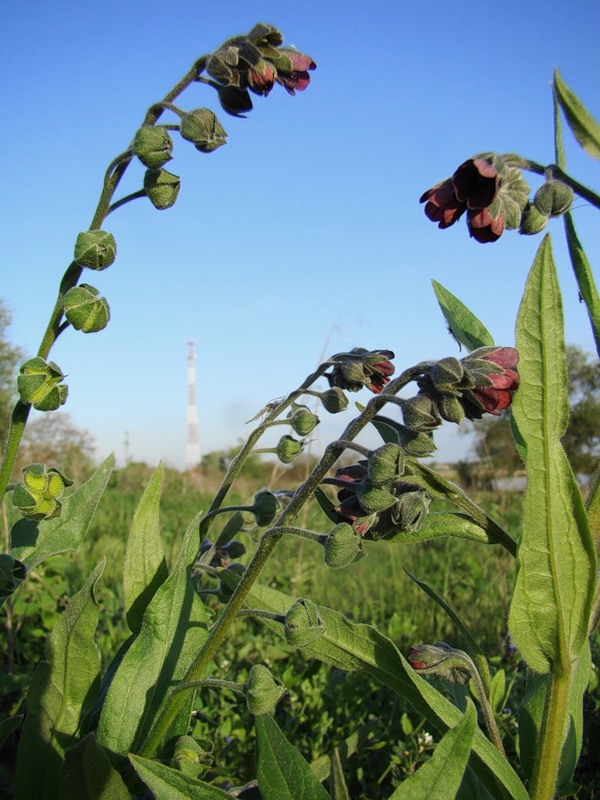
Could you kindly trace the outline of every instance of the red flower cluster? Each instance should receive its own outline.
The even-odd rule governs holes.
[[[491,371],[484,373],[491,385],[477,387],[472,390],[484,412],[499,416],[501,411],[509,407],[512,402],[512,394],[519,386],[519,376],[515,369],[520,357],[516,349],[509,347],[501,347],[479,356],[480,360],[488,362],[502,369],[502,371]]]
[[[425,203],[425,213],[430,220],[438,223],[438,227],[442,229],[452,226],[467,211],[467,225],[471,236],[481,243],[496,241],[502,234],[505,228],[505,219],[501,210],[494,215],[489,208],[496,198],[501,184],[501,179],[495,167],[487,158],[477,157],[466,161],[456,170],[453,176],[425,192],[420,199],[420,203]]]
[[[337,387],[350,391],[358,391],[364,386],[374,393],[379,394],[389,382],[391,376],[396,369],[389,359],[394,358],[394,352],[386,350],[369,351],[363,348],[355,348],[348,352],[335,355],[332,359],[334,365],[331,373],[325,373],[331,387]]]

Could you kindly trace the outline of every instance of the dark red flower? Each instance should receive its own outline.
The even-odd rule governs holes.
[[[500,212],[496,218],[492,216],[487,208],[477,211],[468,210],[467,215],[467,226],[471,237],[481,243],[487,243],[497,241],[502,234],[505,228],[504,215]]]
[[[396,369],[390,360],[395,354],[391,351],[385,350],[369,351],[363,348],[355,348],[347,353],[342,353],[333,357],[334,366],[331,373],[325,374],[331,387],[335,386],[348,391],[358,391],[364,386],[368,388],[375,394],[379,394],[387,384]]]
[[[494,201],[500,185],[500,177],[496,169],[486,158],[474,158],[466,161],[456,169],[452,178],[452,184],[458,201],[465,203],[469,210],[479,210],[487,208]]]
[[[266,61],[261,60],[256,64],[248,69],[246,76],[248,88],[256,94],[264,96],[268,95],[273,87],[277,74],[273,66]]]
[[[433,222],[437,222],[440,229],[444,229],[451,226],[457,221],[467,208],[466,203],[460,202],[456,196],[451,178],[447,180],[429,190],[422,195],[420,199],[421,203],[426,202],[424,211],[427,217]]]
[[[310,76],[307,71],[316,69],[316,63],[307,55],[289,48],[279,48],[279,53],[287,56],[290,62],[290,70],[278,67],[276,80],[292,95],[297,91],[302,91],[306,89],[310,82]]]
[[[519,385],[519,376],[515,368],[519,360],[519,355],[516,349],[509,347],[485,348],[474,352],[464,361],[465,367],[475,379],[476,385],[471,391],[483,412],[497,415],[512,404],[512,395]],[[495,365],[500,370],[485,371],[481,365],[482,361]],[[475,360],[479,363],[473,369],[469,369],[469,360]],[[484,377],[485,383],[478,379],[479,375]]]

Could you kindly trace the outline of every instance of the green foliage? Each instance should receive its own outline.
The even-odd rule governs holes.
[[[4,444],[7,436],[10,422],[10,417],[16,394],[15,379],[18,364],[23,357],[21,350],[10,342],[8,335],[8,329],[11,323],[11,315],[5,304],[0,299],[0,445]]]

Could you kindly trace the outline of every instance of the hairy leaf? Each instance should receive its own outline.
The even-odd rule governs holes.
[[[586,306],[593,332],[597,352],[600,357],[600,299],[590,264],[576,232],[571,212],[567,212],[564,216],[564,222],[569,254],[573,270],[576,277],[581,297]]]
[[[161,800],[231,800],[230,794],[214,786],[188,776],[182,772],[167,766],[160,762],[129,754],[129,759],[138,775],[155,797]]]
[[[330,792],[332,800],[351,800],[344,777],[342,764],[339,752],[337,746],[332,750],[331,761]]]
[[[329,796],[312,771],[308,763],[294,746],[287,740],[275,721],[270,715],[264,714],[255,717],[255,724],[258,744],[257,765],[258,784],[263,800],[329,800]]]
[[[586,107],[570,89],[565,84],[556,69],[554,76],[553,86],[558,102],[564,113],[570,129],[581,147],[595,159],[600,160],[600,126]]]
[[[523,505],[523,532],[518,551],[518,572],[509,618],[509,625],[514,642],[528,665],[537,672],[545,673],[558,666],[564,669],[578,657],[585,643],[595,583],[595,553],[581,496],[560,440],[565,431],[568,420],[567,379],[561,297],[554,265],[549,237],[545,237],[539,249],[529,276],[517,319],[516,340],[519,353],[520,387],[513,401],[513,420],[525,445],[528,482]]]
[[[114,456],[110,455],[100,466],[88,481],[63,501],[61,515],[55,519],[38,522],[30,520],[21,519],[13,527],[11,534],[11,555],[25,564],[26,568],[30,570],[52,555],[76,549],[83,540],[114,466]]]
[[[89,733],[74,746],[67,751],[65,756],[59,800],[131,800],[131,795],[119,773],[114,769],[103,749],[99,746],[93,733]]]
[[[494,344],[492,336],[476,316],[454,295],[436,281],[432,280],[433,289],[443,314],[448,324],[450,331],[459,344],[464,345],[467,350],[471,351],[484,346],[490,346]]]
[[[124,601],[128,626],[133,633],[139,633],[145,609],[159,587],[169,577],[160,534],[159,513],[161,489],[164,471],[161,463],[156,470],[147,487],[136,509],[128,538],[123,569]]]
[[[459,789],[467,766],[476,729],[476,712],[472,701],[468,700],[464,717],[456,726],[446,733],[436,747],[431,759],[423,765],[394,791],[388,800],[453,800]]]
[[[190,581],[190,571],[197,552],[197,516],[187,529],[179,558],[170,576],[157,591],[145,612],[140,632],[123,657],[107,693],[99,721],[97,735],[100,744],[116,753],[124,755],[140,746],[160,711],[170,690],[184,676],[206,635],[206,611]]]
[[[450,512],[430,512],[426,517],[424,523],[417,531],[411,532],[400,531],[386,538],[386,542],[402,544],[427,541],[437,538],[451,536],[473,540],[485,544],[491,544],[495,542],[482,527],[466,514]]]
[[[103,559],[91,574],[79,593],[73,596],[46,642],[46,660],[40,663],[34,675],[27,697],[27,714],[23,725],[17,757],[17,793],[20,800],[54,800],[58,797],[62,764],[65,751],[75,743],[77,732],[85,715],[93,703],[95,689],[99,685],[100,654],[94,640],[94,636],[99,616],[99,611],[93,592],[106,564]]]

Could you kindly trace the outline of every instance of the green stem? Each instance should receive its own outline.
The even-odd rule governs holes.
[[[574,192],[600,210],[600,196],[590,188],[582,184],[564,171],[557,164],[543,165],[531,160],[509,154],[510,163],[521,168],[536,174],[543,175],[549,175],[554,179],[559,180],[568,185],[572,188]]]
[[[565,731],[566,722],[569,718],[568,710],[571,676],[569,671],[556,675],[552,675],[546,698],[546,703],[543,714],[535,761],[530,794],[531,800],[554,800],[561,754]]]
[[[142,198],[147,196],[146,191],[142,189],[135,192],[125,196],[111,204],[108,208],[106,212],[106,216],[112,213],[119,208],[128,203],[136,199]]]
[[[504,757],[506,755],[503,744],[492,707],[491,707],[484,683],[481,675],[474,661],[465,653],[466,658],[471,662],[471,676],[476,686],[481,708],[486,722],[486,726],[491,740],[495,746]]]
[[[12,413],[9,432],[6,443],[4,455],[0,469],[0,499],[4,496],[12,473],[22,435],[24,429],[32,406],[18,401],[15,406]]]

